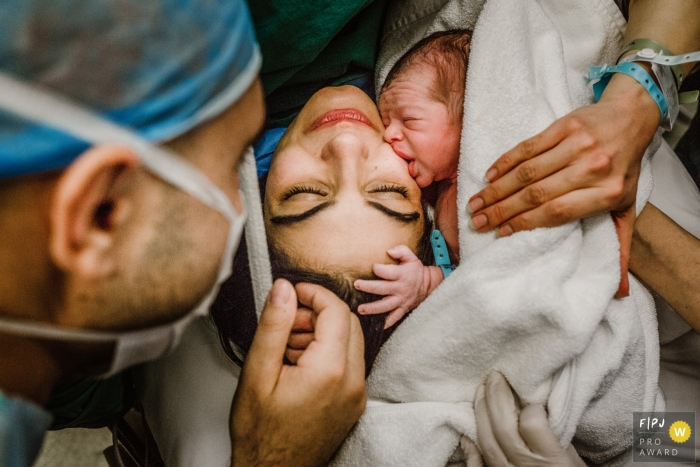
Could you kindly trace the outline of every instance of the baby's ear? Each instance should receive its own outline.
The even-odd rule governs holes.
[[[109,273],[115,266],[111,252],[114,245],[115,232],[119,229],[121,219],[115,214],[125,209],[124,203],[130,202],[129,190],[124,190],[124,177],[141,163],[131,150],[122,147],[107,145],[100,145],[87,150],[67,168],[59,180],[54,196],[50,214],[50,230],[49,249],[54,263],[62,270],[91,278],[99,277]]]

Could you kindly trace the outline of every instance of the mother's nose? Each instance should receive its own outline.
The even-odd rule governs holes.
[[[369,154],[368,145],[361,135],[349,131],[339,133],[335,135],[325,144],[321,153],[322,159],[327,160],[335,159],[340,160],[366,159]]]

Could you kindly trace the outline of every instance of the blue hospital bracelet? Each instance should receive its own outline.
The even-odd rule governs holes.
[[[431,232],[431,236],[430,238],[435,260],[435,264],[441,268],[444,278],[447,278],[456,267],[451,264],[445,240],[440,231],[435,229]]]
[[[611,65],[595,66],[589,67],[588,78],[592,85],[596,101],[598,101],[609,81],[614,73],[623,73],[633,78],[643,86],[658,105],[661,113],[661,120],[667,119],[668,111],[668,104],[663,94],[647,71],[638,64],[631,62],[624,62],[617,65]]]

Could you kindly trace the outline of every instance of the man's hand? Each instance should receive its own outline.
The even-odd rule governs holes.
[[[358,307],[359,314],[377,314],[389,312],[385,322],[385,329],[391,327],[412,310],[418,306],[441,282],[444,275],[438,266],[425,266],[407,246],[401,245],[386,251],[392,258],[398,260],[400,264],[373,264],[373,271],[376,275],[385,280],[356,280],[354,286],[359,290],[378,295],[384,295],[383,299],[370,303],[363,304]]]
[[[514,395],[510,386],[504,377],[497,371],[487,377],[486,382],[477,389],[474,406],[479,442],[484,460],[489,467],[585,467],[584,463],[571,446],[567,450],[562,447],[550,427],[545,409],[539,405],[528,405],[520,411],[516,405]]]
[[[314,339],[314,331],[316,314],[311,309],[300,306],[297,311],[291,333],[287,345],[285,356],[291,363],[296,364],[299,358]]]
[[[245,363],[233,403],[231,418],[232,466],[321,466],[328,461],[365,408],[363,338],[358,319],[338,297],[320,286],[309,284],[297,284],[296,289],[286,280],[277,280],[273,286]],[[316,315],[313,340],[299,357],[296,366],[283,365],[283,359],[297,310],[297,300]]]
[[[593,215],[611,211],[624,214],[614,214],[621,244],[622,280],[626,280],[635,201],[642,156],[653,137],[660,120],[660,113],[655,103],[644,89],[630,77],[615,73],[602,96],[600,102],[577,109],[556,121],[542,132],[526,140],[504,154],[488,170],[486,176],[491,184],[470,198],[469,208],[472,212],[471,224],[478,232],[485,232],[498,227],[499,236],[506,236],[518,231],[544,227],[552,227]],[[626,296],[625,284],[621,283],[618,296]]]

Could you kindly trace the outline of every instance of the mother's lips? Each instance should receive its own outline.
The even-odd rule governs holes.
[[[313,131],[325,127],[331,126],[336,123],[343,121],[352,121],[367,125],[375,130],[377,129],[366,115],[357,109],[351,108],[344,109],[333,109],[323,114],[315,120],[307,130],[307,132]]]

